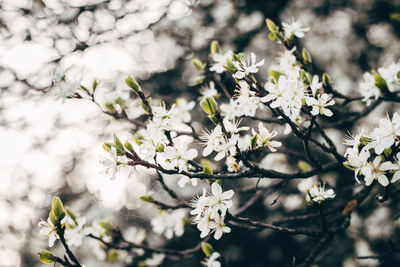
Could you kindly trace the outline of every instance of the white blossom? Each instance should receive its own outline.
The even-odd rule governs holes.
[[[204,264],[205,266],[210,267],[221,267],[221,263],[217,260],[221,255],[217,252],[213,252],[209,258],[207,258],[205,263]]]
[[[286,39],[287,38],[292,38],[293,34],[294,35],[299,38],[301,38],[305,36],[304,32],[310,31],[308,30],[311,28],[307,27],[303,27],[303,25],[301,22],[297,21],[296,22],[294,18],[292,18],[292,22],[290,24],[285,22],[282,23]]]
[[[245,76],[250,74],[251,73],[256,73],[258,72],[258,68],[264,65],[264,59],[257,63],[256,60],[256,55],[253,53],[250,54],[250,59],[246,60],[248,61],[246,62],[245,58],[241,58],[239,62],[237,64],[238,70],[235,74],[234,76],[238,79],[243,79]]]
[[[181,172],[184,170],[187,170],[187,161],[192,160],[196,157],[198,153],[196,149],[187,149],[188,142],[187,144],[187,142],[180,139],[175,139],[174,144],[174,146],[166,146],[163,153],[162,154],[165,158],[168,166],[175,168],[178,168],[178,171]]]
[[[400,90],[400,63],[392,63],[392,64],[386,67],[382,67],[378,69],[378,72],[385,80],[390,91]]]
[[[89,229],[85,227],[86,219],[85,217],[80,217],[76,219],[76,224],[69,224],[65,231],[65,238],[69,246],[74,246],[78,247],[81,246],[83,238],[84,237],[90,233]]]
[[[272,132],[269,132],[267,128],[265,128],[261,122],[258,125],[258,130],[259,130],[258,134],[253,128],[252,131],[253,135],[255,135],[257,134],[257,146],[264,146],[268,147],[272,152],[278,151],[276,149],[276,147],[280,147],[282,144],[281,142],[277,141],[271,141],[271,139],[277,135],[277,133],[274,129]]]
[[[161,211],[157,217],[151,220],[151,224],[155,233],[162,234],[168,239],[172,239],[174,235],[179,237],[183,235],[184,231],[184,220],[186,216],[186,210],[182,209],[178,209],[171,212],[165,211]]]
[[[104,167],[104,169],[105,170],[101,171],[112,176],[110,177],[112,180],[115,179],[116,175],[116,173],[118,170],[117,149],[113,146],[111,146],[110,153],[111,155],[111,159],[105,157],[101,157],[99,161]]]
[[[387,161],[382,163],[382,160],[380,156],[376,156],[373,162],[371,162],[362,169],[362,172],[364,176],[364,180],[366,185],[367,186],[371,185],[374,180],[378,180],[379,183],[383,186],[388,186],[389,182],[388,178],[386,176],[386,171],[391,170],[392,170],[396,167],[391,162]]]
[[[331,117],[334,113],[326,107],[331,106],[335,104],[335,101],[331,99],[329,95],[325,93],[326,94],[318,94],[316,99],[313,97],[307,97],[306,99],[306,103],[307,105],[312,107],[311,114],[315,116],[319,114],[324,115]]]
[[[371,103],[371,98],[374,98],[376,101],[380,95],[380,91],[375,85],[375,81],[374,77],[371,73],[367,72],[363,74],[363,79],[364,80],[359,83],[358,89],[360,93],[363,98],[362,99],[363,102],[365,102],[368,107]]]
[[[209,97],[216,97],[218,95],[218,91],[215,89],[215,85],[213,81],[212,80],[209,84],[209,86],[203,86],[200,91],[201,94],[203,99]]]
[[[334,198],[335,196],[334,190],[333,189],[329,189],[325,191],[325,186],[326,185],[322,186],[313,185],[311,188],[306,190],[307,191],[307,195],[310,199],[310,201],[317,202],[321,202],[329,198]]]
[[[59,237],[57,233],[56,228],[51,221],[49,217],[46,222],[42,219],[38,224],[38,226],[40,229],[39,233],[42,235],[44,235],[48,236],[48,243],[49,247],[52,247],[57,239],[59,239]]]
[[[214,53],[212,56],[213,59],[215,63],[211,66],[210,71],[214,71],[217,73],[223,73],[225,70],[224,66],[225,66],[228,59],[231,60],[232,60],[232,56],[233,52],[231,51],[227,51],[227,52],[223,54],[219,53]]]

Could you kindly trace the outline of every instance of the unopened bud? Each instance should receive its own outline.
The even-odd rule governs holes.
[[[135,93],[142,92],[142,90],[140,86],[136,81],[136,80],[131,77],[131,76],[127,76],[129,77],[125,79],[126,84],[132,89]]]
[[[330,85],[332,82],[330,77],[327,73],[323,73],[322,77],[322,81],[324,86]]]
[[[208,165],[207,165],[203,167],[203,173],[212,175],[213,173],[212,168]]]
[[[45,250],[43,250],[39,252],[38,253],[39,258],[42,263],[54,263],[56,261],[56,257],[52,252]]]
[[[202,250],[204,254],[208,257],[210,257],[214,251],[213,247],[208,243],[206,242],[202,242],[201,245]]]
[[[375,86],[380,89],[380,91],[384,92],[388,92],[389,91],[386,80],[381,76],[377,73],[375,72],[374,74]]]
[[[197,71],[201,72],[205,70],[205,64],[200,60],[196,58],[194,58],[193,60],[192,58],[192,63],[194,67],[195,67]]]
[[[275,23],[271,20],[267,18],[266,20],[266,24],[269,30],[273,33],[277,32],[278,30],[278,29]]]
[[[218,41],[214,40],[211,42],[210,49],[211,54],[219,54],[220,52],[220,47]]]
[[[56,196],[54,196],[52,202],[52,211],[54,215],[56,220],[59,221],[60,221],[65,217],[65,213],[64,209],[63,204],[60,198]]]
[[[302,55],[304,63],[304,64],[308,64],[312,62],[312,59],[310,54],[304,47],[302,51]]]
[[[202,100],[201,99],[200,105],[204,111],[205,112],[210,115],[214,115],[218,109],[217,104],[214,98],[212,97],[207,97]]]
[[[113,103],[109,102],[107,102],[105,103],[105,107],[107,111],[107,112],[111,113],[115,113],[116,111],[114,106]]]

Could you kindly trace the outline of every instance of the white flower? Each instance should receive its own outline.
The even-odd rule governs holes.
[[[286,77],[282,75],[279,79],[277,85],[271,82],[267,82],[264,86],[264,88],[268,93],[268,94],[260,99],[262,103],[267,103],[271,101],[274,101],[270,104],[271,108],[278,108],[281,104],[280,99],[282,96],[281,90],[286,86],[282,84],[286,82],[285,81]]]
[[[364,179],[366,186],[367,186],[371,185],[374,180],[378,180],[379,183],[383,186],[388,186],[389,182],[388,178],[386,176],[386,171],[391,170],[392,170],[396,167],[391,162],[387,161],[382,163],[380,158],[382,157],[378,156],[373,160],[375,161],[371,162],[362,169],[362,174],[364,175]]]
[[[214,71],[217,73],[223,73],[225,70],[224,65],[226,65],[227,59],[232,60],[232,56],[233,52],[231,51],[227,51],[225,54],[215,53],[212,56],[212,57],[215,63],[211,66],[210,71]]]
[[[155,267],[161,265],[165,257],[165,255],[163,254],[153,254],[151,258],[146,259],[145,262],[146,266],[153,267]]]
[[[220,216],[224,217],[226,215],[226,211],[232,206],[232,202],[231,198],[233,197],[234,193],[232,189],[225,192],[222,191],[222,187],[217,183],[213,183],[211,186],[211,190],[212,194],[210,206],[212,207],[212,212],[211,210],[210,218],[212,219],[216,218]]]
[[[392,167],[392,171],[394,171],[394,172],[391,182],[393,183],[400,179],[400,153],[397,153],[395,160],[395,162]]]
[[[117,152],[116,148],[113,146],[112,145],[110,151],[111,155],[111,159],[105,157],[101,157],[99,161],[100,163],[101,164],[105,167],[103,171],[104,173],[111,174],[111,179],[115,179],[116,173],[118,169]]]
[[[318,75],[314,75],[312,81],[310,85],[310,87],[312,91],[312,95],[315,96],[317,94],[318,90],[322,88],[322,82],[319,82],[319,78]]]
[[[185,175],[181,175],[181,177],[178,182],[179,187],[183,188],[187,184],[191,184],[193,186],[197,186],[198,184],[199,179],[197,178],[189,178],[189,177]]]
[[[176,105],[174,111],[174,116],[172,117],[176,118],[181,121],[187,123],[191,121],[191,115],[189,111],[193,109],[195,105],[195,102],[193,101],[187,102],[186,99],[182,98],[178,98],[176,101]]]
[[[311,114],[315,116],[319,114],[328,116],[329,118],[333,115],[332,111],[326,108],[326,107],[331,106],[335,104],[335,101],[331,99],[329,95],[327,94],[318,94],[317,99],[313,97],[306,97],[306,103],[308,106],[312,106]]]
[[[194,159],[197,155],[198,154],[196,149],[187,149],[187,144],[188,143],[180,139],[175,139],[174,144],[174,146],[169,146],[165,147],[164,152],[162,153],[165,158],[169,164],[170,166],[178,168],[178,171],[181,172],[184,170],[187,170],[187,161],[190,160]]]
[[[373,130],[369,137],[373,140],[366,145],[365,149],[369,149],[374,148],[376,154],[381,154],[386,149],[392,146],[395,142],[397,136],[400,136],[400,116],[396,111],[393,115],[392,121],[389,117],[385,118],[379,120],[379,127]]]
[[[203,156],[205,157],[212,153],[212,151],[219,149],[219,148],[222,144],[224,142],[224,138],[221,125],[217,125],[211,132],[204,132],[201,138],[204,142],[203,144],[205,147],[203,151]]]
[[[242,79],[247,75],[249,75],[249,73],[256,73],[258,72],[258,68],[264,65],[264,59],[257,63],[256,62],[256,56],[253,52],[252,54],[251,52],[250,59],[246,62],[244,58],[241,58],[239,62],[237,64],[238,70],[235,74],[234,76],[238,79]]]
[[[305,37],[304,36],[305,34],[303,33],[309,31],[310,28],[308,27],[303,27],[302,23],[298,21],[295,21],[293,17],[292,19],[292,21],[290,24],[285,22],[282,23],[283,29],[284,29],[285,37],[290,39],[294,35],[299,38]]]
[[[358,151],[358,147],[355,146],[355,147],[347,149],[345,155],[348,161],[347,162],[354,170],[355,176],[355,178],[359,184],[361,182],[358,180],[357,176],[361,171],[367,164],[368,159],[370,156],[370,154],[368,150],[362,149],[360,153]]]
[[[51,221],[49,217],[47,220],[48,221],[41,220],[38,224],[38,226],[40,229],[39,233],[42,235],[47,235],[49,239],[48,242],[49,247],[52,247],[57,239],[59,239],[59,237],[56,231],[56,228]]]
[[[266,146],[273,152],[278,151],[274,148],[279,147],[283,144],[281,142],[277,141],[271,141],[271,139],[277,135],[277,133],[274,129],[272,132],[267,131],[269,130],[263,126],[261,122],[258,125],[259,132],[257,133],[253,128],[252,131],[253,135],[258,135],[257,140],[257,146]]]
[[[77,218],[76,223],[78,223],[74,225],[70,225],[68,226],[70,227],[65,230],[65,238],[69,246],[77,246],[75,247],[81,246],[82,242],[84,236],[88,235],[90,233],[89,229],[85,228],[84,226],[86,222],[86,218],[84,217],[79,217],[81,218]]]
[[[333,189],[329,189],[325,191],[325,185],[321,187],[322,186],[313,185],[312,188],[305,190],[307,191],[307,195],[310,199],[310,201],[317,202],[321,202],[329,198],[334,198],[335,196],[334,190]]]
[[[367,72],[363,74],[363,81],[360,82],[359,85],[358,89],[361,94],[363,97],[362,101],[365,102],[368,107],[371,103],[371,99],[373,97],[376,101],[380,95],[380,91],[375,85],[375,81],[374,77],[371,73]]]
[[[385,79],[387,84],[388,88],[392,91],[400,89],[400,74],[399,76],[400,68],[400,63],[394,63],[386,67],[382,67],[378,69],[379,74]]]
[[[186,216],[186,210],[182,209],[178,209],[171,212],[163,211],[160,212],[159,216],[151,220],[152,227],[154,232],[159,234],[163,234],[168,239],[172,239],[174,235],[179,237],[183,235],[184,231],[184,220]]]
[[[57,87],[56,88],[57,95],[57,99],[62,99],[64,102],[64,99],[72,96],[80,87],[80,81],[78,82],[73,82],[61,81]]]
[[[228,156],[226,160],[226,164],[228,168],[229,173],[230,172],[235,172],[239,171],[241,167],[239,163],[238,163],[234,157],[230,156]]]
[[[238,127],[241,121],[240,119],[237,123],[234,119],[232,122],[225,118],[223,121],[223,125],[224,125],[226,131],[232,135],[232,134],[236,134],[242,131],[246,131],[249,130],[249,127],[245,126],[241,127]]]
[[[213,252],[211,256],[208,258],[207,259],[206,263],[205,261],[205,266],[210,267],[221,267],[221,263],[217,260],[221,255],[217,252]]]
[[[214,222],[211,223],[212,227],[215,231],[214,234],[214,238],[215,240],[219,240],[222,237],[223,233],[230,233],[231,231],[231,229],[227,226],[226,226],[224,222],[224,218],[222,217],[217,217]]]

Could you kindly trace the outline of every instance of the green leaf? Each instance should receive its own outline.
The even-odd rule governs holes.
[[[56,256],[51,252],[47,250],[43,250],[39,252],[38,251],[39,260],[43,263],[52,263],[56,262]]]
[[[64,209],[63,204],[60,198],[56,196],[54,196],[52,202],[52,211],[54,215],[56,220],[59,221],[60,221],[65,217],[65,213]]]
[[[214,251],[213,247],[208,243],[206,242],[202,242],[201,245],[202,250],[204,254],[208,257],[210,257]]]
[[[220,47],[218,41],[214,40],[213,40],[210,45],[210,50],[211,54],[219,54],[220,52]]]
[[[200,59],[194,58],[193,60],[192,58],[192,63],[194,67],[195,67],[197,71],[202,72],[204,71],[206,66]]]
[[[142,92],[142,90],[140,86],[136,81],[136,80],[131,77],[132,76],[127,76],[129,77],[125,79],[126,84],[136,93]]]
[[[266,24],[269,30],[273,33],[277,32],[278,30],[278,28],[275,23],[271,20],[267,18],[266,20]]]

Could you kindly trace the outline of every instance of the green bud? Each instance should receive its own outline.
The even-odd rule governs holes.
[[[39,260],[43,263],[52,263],[56,262],[56,256],[51,252],[47,250],[43,250],[39,252],[38,251]]]
[[[227,70],[232,73],[236,73],[237,72],[237,68],[235,64],[229,59],[226,60],[226,65],[223,67]]]
[[[202,100],[201,99],[200,105],[204,111],[205,112],[210,115],[214,115],[218,109],[217,104],[214,98],[212,97],[207,97]]]
[[[118,137],[114,134],[113,136],[114,138],[114,143],[116,147],[121,149],[124,150],[124,147],[122,143]]]
[[[251,139],[251,149],[253,149],[257,146],[258,134],[255,134]]]
[[[385,79],[377,73],[376,72],[372,73],[374,74],[375,86],[380,89],[380,91],[384,92],[388,92],[389,90]]]
[[[94,79],[92,85],[93,93],[95,91],[98,85],[98,83],[96,79]]]
[[[126,101],[120,97],[116,98],[114,101],[114,103],[117,104],[122,108],[124,108],[126,103]]]
[[[273,41],[274,40],[276,39],[276,34],[272,32],[268,34],[268,38]]]
[[[332,82],[330,77],[327,73],[323,73],[322,77],[322,81],[324,86],[330,85]]]
[[[65,209],[70,218],[76,223],[74,224],[77,224],[76,217],[76,215],[71,211],[69,207],[66,206]]]
[[[139,199],[143,201],[143,202],[154,203],[154,200],[152,196],[150,195],[143,195],[142,197],[141,195]]]
[[[165,146],[161,143],[162,144],[158,144],[156,148],[156,151],[162,153],[160,152],[164,152]]]
[[[202,242],[201,245],[202,250],[204,254],[208,257],[210,257],[214,251],[213,247],[208,243],[206,242]]]
[[[111,113],[115,113],[116,111],[113,103],[109,102],[107,102],[105,103],[105,107],[107,111],[107,112]]]
[[[301,160],[299,160],[298,163],[298,167],[304,172],[310,171],[312,168],[310,164],[305,161]]]
[[[192,58],[192,63],[194,67],[195,67],[197,71],[202,72],[204,71],[206,66],[205,65],[202,61],[196,58],[194,58],[193,60]]]
[[[309,85],[310,85],[310,83],[307,77],[306,72],[302,69],[299,70],[300,77],[304,84]]]
[[[210,49],[211,54],[219,54],[220,52],[220,47],[218,41],[214,40],[211,42]]]
[[[134,151],[132,144],[127,141],[124,143],[124,146],[127,150],[131,152]]]
[[[64,209],[63,204],[60,198],[56,196],[54,196],[52,202],[52,211],[54,215],[56,220],[59,221],[60,221],[65,217],[65,213]]]
[[[127,76],[129,77],[125,79],[126,84],[136,93],[142,92],[142,90],[140,86],[136,81],[136,80],[131,77],[132,76]]]
[[[213,173],[212,168],[208,165],[207,165],[203,167],[203,173],[212,175]]]
[[[138,134],[135,134],[134,137],[134,141],[137,143],[135,144],[141,145],[143,143],[144,137]]]
[[[272,33],[274,33],[278,31],[278,28],[275,23],[271,20],[267,18],[266,21],[265,21],[268,28]]]
[[[312,62],[312,59],[310,54],[304,47],[302,51],[302,55],[304,62],[304,64],[308,64]]]

